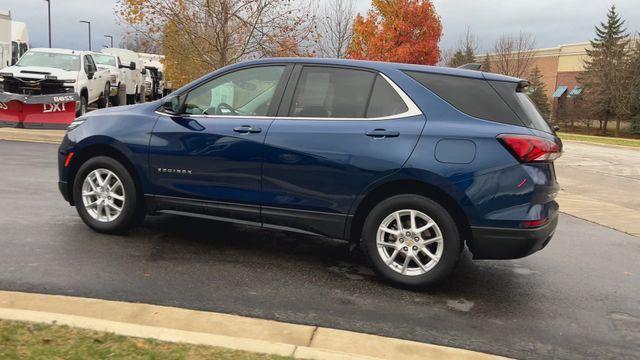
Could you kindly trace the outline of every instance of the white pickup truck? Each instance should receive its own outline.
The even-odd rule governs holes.
[[[143,63],[138,54],[130,50],[118,48],[107,48],[101,50],[101,53],[113,55],[118,57],[122,63],[122,82],[124,85],[127,97],[127,104],[133,104],[138,100],[144,98],[144,76],[146,73]]]
[[[105,69],[98,69],[91,52],[62,49],[34,48],[26,52],[20,60],[13,66],[0,70],[0,79],[4,92],[13,94],[32,95],[68,94],[75,93],[80,97],[76,107],[78,115],[83,115],[87,110],[88,104],[97,103],[99,108],[107,107],[109,103],[110,83],[109,71]]]
[[[110,96],[111,105],[117,106],[126,104],[126,79],[127,75],[124,69],[131,69],[129,64],[123,64],[117,55],[101,53],[93,53],[92,56],[99,69],[105,69],[109,71],[110,92],[109,96]]]

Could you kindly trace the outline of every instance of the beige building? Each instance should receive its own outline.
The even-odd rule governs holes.
[[[580,43],[563,45],[551,48],[544,48],[532,50],[535,53],[532,68],[536,66],[539,68],[542,74],[542,79],[546,86],[547,96],[551,99],[555,97],[568,96],[572,91],[580,89],[577,77],[580,72],[584,71],[584,61],[588,58],[586,50],[592,48],[589,42]],[[484,54],[477,59],[481,62],[484,57]]]

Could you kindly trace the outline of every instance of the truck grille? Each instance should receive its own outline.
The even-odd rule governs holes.
[[[57,80],[37,79],[26,78],[4,77],[4,91],[8,93],[27,95],[46,95],[66,93],[71,93],[74,91],[72,87],[65,87],[61,81]]]

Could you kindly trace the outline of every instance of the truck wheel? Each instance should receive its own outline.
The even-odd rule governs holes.
[[[441,205],[425,197],[413,194],[406,194],[387,198],[374,207],[367,217],[363,229],[362,249],[374,270],[379,276],[395,285],[412,288],[423,288],[437,284],[449,275],[455,266],[459,257],[461,246],[460,234],[453,218]]]
[[[123,165],[111,157],[98,156],[90,159],[81,166],[75,178],[73,186],[73,194],[78,212],[83,221],[95,231],[109,233],[118,233],[129,229],[138,224],[144,219],[145,211],[144,201],[131,175]]]
[[[110,101],[112,106],[120,106],[120,87],[118,84],[118,93],[115,94],[117,95],[111,96],[110,97]]]
[[[109,83],[107,83],[103,92],[97,102],[98,108],[105,108],[109,106],[109,95],[110,87]]]
[[[135,104],[135,99],[136,95],[134,93],[133,95],[127,94],[126,97],[127,101],[127,105],[131,105]]]
[[[81,95],[80,102],[80,106],[78,110],[77,108],[76,114],[78,117],[84,115],[85,113],[86,115],[88,103],[87,105],[87,99],[85,95]]]

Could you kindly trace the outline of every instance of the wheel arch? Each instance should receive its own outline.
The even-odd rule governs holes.
[[[69,172],[67,192],[68,198],[71,205],[76,205],[73,196],[73,187],[77,173],[81,166],[88,160],[97,156],[102,156],[109,157],[117,161],[125,167],[131,176],[135,184],[138,189],[143,189],[142,183],[138,173],[135,168],[131,160],[121,150],[110,144],[100,143],[88,145],[77,152],[70,166]]]
[[[383,200],[392,196],[404,194],[414,194],[423,196],[435,201],[444,207],[452,216],[458,228],[463,246],[465,241],[469,244],[473,241],[470,224],[467,216],[464,210],[454,198],[454,197],[439,187],[429,183],[417,180],[409,179],[396,180],[381,184],[367,193],[365,197],[358,203],[350,224],[347,224],[345,237],[353,246],[358,244],[361,238],[362,230],[367,214],[379,203]]]

